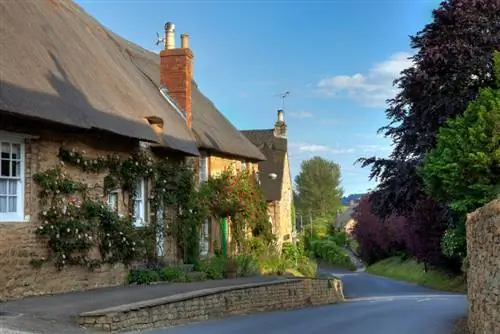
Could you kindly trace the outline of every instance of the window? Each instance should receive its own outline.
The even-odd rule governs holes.
[[[24,221],[24,198],[23,179],[24,169],[23,162],[24,148],[23,139],[0,134],[0,221]]]
[[[242,161],[241,164],[241,169],[242,171],[247,170],[247,163],[246,161]]]
[[[201,229],[200,241],[200,245],[201,255],[205,255],[208,254],[209,248],[209,230],[210,222],[209,218],[206,218],[203,223]]]
[[[144,179],[139,179],[136,185],[135,194],[133,201],[134,203],[134,226],[143,226],[145,222],[145,183]]]
[[[113,190],[108,193],[108,197],[107,201],[108,205],[112,211],[117,212],[118,212],[118,190]]]
[[[165,225],[164,214],[165,212],[163,202],[161,202],[156,212],[157,224],[156,247],[156,255],[161,258],[162,258],[166,255],[165,252]]]
[[[200,157],[199,160],[199,172],[200,182],[203,182],[208,180],[208,158],[206,157]]]

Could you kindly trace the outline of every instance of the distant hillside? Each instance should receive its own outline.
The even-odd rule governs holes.
[[[361,197],[365,195],[366,194],[351,194],[347,196],[342,198],[342,204],[347,205],[348,205],[351,200],[358,201],[359,201]]]

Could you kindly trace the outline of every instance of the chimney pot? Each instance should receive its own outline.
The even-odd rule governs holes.
[[[284,122],[284,111],[282,109],[278,109],[278,122]]]
[[[174,49],[175,47],[175,26],[173,23],[169,22],[168,21],[165,25],[165,49],[167,50]]]
[[[181,48],[185,49],[189,48],[189,35],[185,33],[184,33],[182,34],[181,35]]]

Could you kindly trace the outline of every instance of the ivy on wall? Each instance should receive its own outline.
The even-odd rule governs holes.
[[[272,242],[274,238],[271,224],[268,219],[267,204],[264,194],[254,175],[246,170],[240,171],[235,171],[231,168],[228,168],[219,175],[208,179],[200,188],[200,193],[203,200],[211,215],[215,218],[230,217],[231,243],[231,253],[241,249],[247,236],[259,237],[268,242]]]
[[[62,165],[34,175],[34,180],[40,187],[41,208],[40,216],[42,223],[36,231],[38,235],[46,237],[51,256],[46,261],[52,260],[59,269],[67,265],[82,265],[93,268],[105,263],[120,263],[129,264],[135,260],[156,261],[156,238],[159,232],[164,232],[176,241],[185,261],[195,261],[199,254],[199,230],[202,220],[208,213],[199,198],[195,186],[192,170],[185,164],[175,164],[164,158],[160,159],[156,158],[149,149],[140,149],[125,157],[113,154],[94,158],[85,156],[85,152],[61,147],[58,154]],[[127,214],[123,217],[111,210],[94,189],[83,183],[71,179],[65,171],[64,164],[76,167],[85,173],[92,174],[106,173],[102,187],[104,196],[111,190],[120,189],[127,194]],[[142,179],[148,180],[152,189],[149,200],[151,214],[147,225],[139,229],[133,226],[133,202],[137,182]],[[94,249],[99,249],[100,258],[91,255]],[[167,216],[171,217],[165,225]]]

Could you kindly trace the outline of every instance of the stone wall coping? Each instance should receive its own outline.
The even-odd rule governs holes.
[[[202,289],[168,296],[139,302],[132,303],[85,312],[79,314],[80,317],[96,317],[133,311],[183,301],[195,298],[207,296],[221,293],[249,288],[269,286],[290,283],[299,282],[306,279],[315,280],[339,280],[333,277],[328,279],[322,278],[306,278],[296,277],[292,278],[279,279],[272,281],[252,283],[221,287]]]

